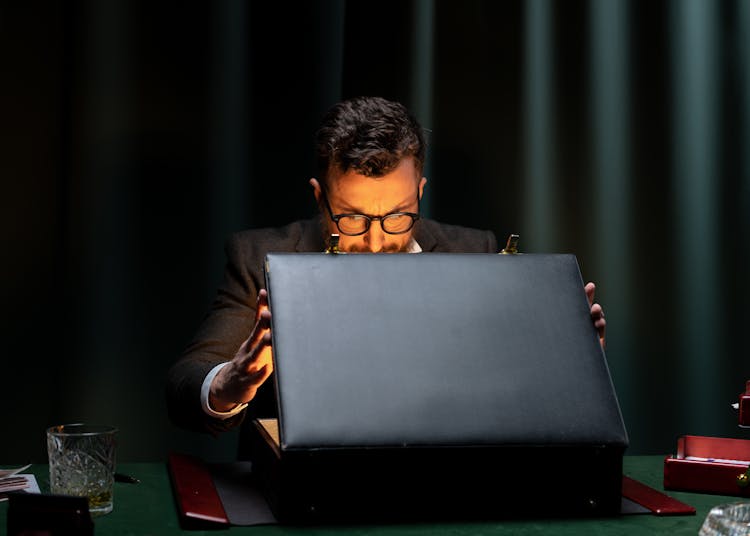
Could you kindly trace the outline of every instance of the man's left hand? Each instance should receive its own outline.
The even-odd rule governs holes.
[[[600,342],[602,349],[605,349],[605,336],[606,322],[604,312],[600,304],[594,302],[594,299],[596,287],[593,282],[590,282],[585,285],[585,291],[590,307],[591,317],[598,332]]]

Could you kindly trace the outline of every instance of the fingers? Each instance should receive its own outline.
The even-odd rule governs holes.
[[[602,348],[605,349],[605,340],[606,322],[603,309],[599,304],[594,302],[596,287],[593,282],[588,282],[584,288],[590,308],[591,317],[597,330]]]
[[[246,359],[240,364],[241,368],[244,372],[246,382],[256,387],[261,385],[270,375],[273,370],[272,349],[272,339],[270,331],[263,334],[257,342],[252,347]]]
[[[259,304],[265,308],[269,307],[268,306],[268,294],[266,289],[260,289],[257,300]]]
[[[601,345],[604,350],[605,347],[605,341],[606,321],[603,309],[598,303],[594,303],[591,307],[591,317],[595,327],[597,330]]]
[[[596,303],[591,306],[591,316],[594,323],[597,328],[606,326],[606,322],[604,312],[600,304]]]
[[[244,369],[251,375],[256,373],[265,366],[272,366],[272,362],[271,343],[272,339],[270,331],[268,331],[261,336],[258,340],[251,348],[246,360],[243,361]]]
[[[271,336],[271,313],[268,307],[266,290],[261,290],[258,295],[255,324],[248,338],[242,343],[233,360],[236,370],[244,376],[243,382],[259,386],[271,373],[273,369],[272,361]]]
[[[263,311],[269,311],[268,302],[268,297],[266,289],[261,289],[258,294],[256,302],[256,311],[255,320],[257,324]]]
[[[247,339],[241,345],[238,353],[248,354],[251,350],[252,346],[256,344],[261,336],[270,329],[270,324],[271,314],[268,306],[267,293],[265,289],[261,289],[258,295],[256,302],[255,323],[253,329]]]
[[[258,314],[259,317],[250,334],[240,347],[235,357],[236,360],[239,360],[241,365],[246,369],[248,362],[256,359],[257,353],[256,348],[259,346],[263,347],[270,346],[271,336],[271,315],[270,311],[266,310]]]
[[[584,289],[590,306],[592,306],[594,302],[594,299],[596,287],[594,283],[593,282],[589,282],[585,285]]]

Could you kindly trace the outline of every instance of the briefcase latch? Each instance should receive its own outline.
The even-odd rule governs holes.
[[[744,473],[737,476],[736,481],[737,479],[737,485],[741,488],[747,488],[750,483],[750,466]]]
[[[340,235],[333,233],[330,236],[328,246],[325,251],[325,253],[330,254],[339,254],[344,253],[339,250],[339,241]]]
[[[517,234],[510,234],[507,241],[505,248],[501,250],[500,254],[518,254],[518,243],[520,236]]]

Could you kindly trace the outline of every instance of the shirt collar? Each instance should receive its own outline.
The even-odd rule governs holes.
[[[423,251],[418,242],[412,237],[406,249],[407,254],[408,253],[420,253]]]

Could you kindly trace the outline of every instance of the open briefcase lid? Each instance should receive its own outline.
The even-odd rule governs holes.
[[[577,262],[573,255],[421,254],[340,255],[316,253],[272,253],[266,257],[266,282],[272,314],[272,332],[281,450],[386,447],[493,445],[627,446],[628,439],[605,358],[590,313]]]

